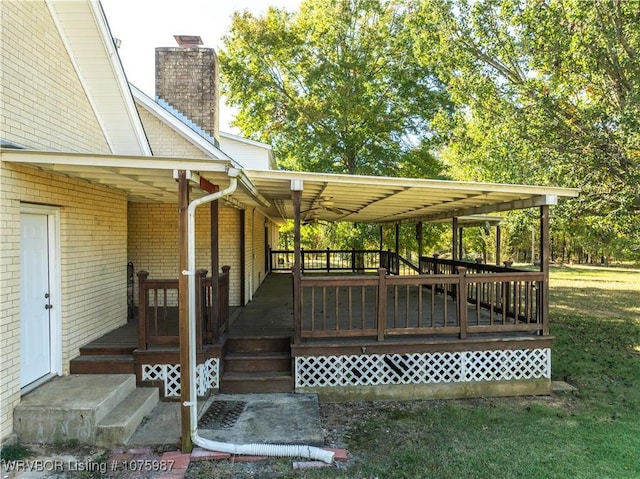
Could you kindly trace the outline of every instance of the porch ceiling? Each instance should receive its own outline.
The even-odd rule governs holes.
[[[495,184],[417,179],[327,174],[281,171],[246,171],[247,176],[266,199],[272,204],[270,216],[274,217],[293,218],[294,214],[291,187],[291,180],[303,180],[302,203],[302,220],[348,221],[352,222],[385,223],[424,221],[440,221],[448,218],[492,213],[556,203],[559,197],[577,197],[580,191],[575,189],[520,185]]]

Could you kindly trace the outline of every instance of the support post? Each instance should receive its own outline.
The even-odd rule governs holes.
[[[422,269],[421,260],[423,252],[423,222],[419,221],[416,225],[417,252],[418,257],[417,266],[418,264],[418,269],[419,275],[423,273]]]
[[[219,292],[219,271],[220,273],[219,259],[219,201],[215,200],[210,203],[210,237],[211,259],[211,315],[208,319],[207,330],[213,332],[210,340],[214,343],[219,342],[219,333],[220,325],[219,308],[218,306],[220,301]],[[213,192],[219,191],[219,188],[216,184]]]
[[[465,230],[461,227],[459,227],[458,240],[458,258],[461,262],[464,256],[463,251],[464,253],[463,244],[463,230]]]
[[[457,248],[458,240],[458,219],[459,218],[455,217],[452,220],[452,258],[454,261],[458,260],[457,254],[458,250]]]
[[[377,341],[384,341],[384,336],[386,325],[386,301],[387,297],[386,282],[386,276],[387,272],[385,268],[378,268],[378,283],[377,306]]]
[[[543,329],[542,334],[545,336],[549,334],[549,256],[550,251],[549,232],[549,205],[541,205],[540,210],[540,269],[544,276],[541,294],[541,317]]]
[[[382,252],[383,250],[384,245],[383,242],[383,227],[381,224],[379,227],[379,251]]]
[[[181,418],[181,453],[189,453],[192,449],[192,441],[190,435],[190,411],[189,406],[184,406],[190,401],[189,332],[188,289],[188,276],[182,273],[188,269],[188,223],[189,183],[185,170],[179,170],[178,175],[178,243],[179,258],[178,279],[179,330],[180,360]]]
[[[292,182],[292,190],[294,213],[294,255],[293,278],[294,312],[294,322],[295,334],[294,341],[297,345],[301,342],[302,322],[302,298],[301,275],[301,239],[300,235],[301,219],[302,185],[294,185],[295,179]]]
[[[399,275],[399,259],[400,253],[399,249],[400,249],[399,231],[399,227],[400,227],[399,223],[395,223],[395,251],[396,259],[395,263],[396,269],[394,274]]]
[[[199,269],[196,271],[195,284],[196,288],[195,293],[196,315],[196,348],[202,348],[206,339],[206,335],[203,335],[203,330],[209,330],[208,325],[203,325],[203,316],[209,319],[212,312],[210,310],[209,315],[205,315],[207,302],[202,293],[206,294],[206,290],[204,284],[208,271],[204,269]]]
[[[496,245],[495,260],[495,264],[500,267],[501,261],[501,230],[500,225],[496,225]]]

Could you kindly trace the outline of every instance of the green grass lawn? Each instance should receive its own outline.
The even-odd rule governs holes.
[[[201,469],[194,469],[189,478],[346,478],[362,479],[385,478],[488,478],[589,478],[640,479],[640,269],[565,266],[553,268],[551,275],[551,333],[555,338],[552,354],[552,379],[567,381],[579,390],[546,397],[364,403],[358,402],[339,405],[322,404],[324,428],[341,428],[341,436],[353,459],[346,465],[314,470],[292,471],[290,459],[273,460],[260,469],[230,464],[208,464]],[[328,424],[328,417],[339,424]]]
[[[543,398],[482,399],[465,401],[419,401],[385,404],[359,421],[356,414],[345,445],[357,459],[346,469],[328,469],[288,474],[292,477],[330,478],[640,478],[640,270],[572,266],[553,269],[551,276],[551,334],[556,337],[552,354],[553,380],[564,380],[579,388],[578,392]]]

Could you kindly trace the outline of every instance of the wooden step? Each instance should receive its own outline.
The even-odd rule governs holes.
[[[70,374],[135,374],[134,356],[131,354],[127,355],[97,355],[79,356],[70,361]]]
[[[290,373],[292,370],[292,361],[290,352],[245,352],[227,352],[224,361],[224,372],[266,372],[270,371],[275,372],[281,371]]]
[[[251,373],[225,373],[221,379],[220,388],[220,393],[233,394],[256,393],[290,393],[294,392],[294,385],[293,374],[286,372],[255,372]]]
[[[228,338],[226,342],[226,351],[232,353],[238,353],[245,352],[249,353],[270,352],[290,352],[291,344],[291,338],[288,336],[277,336],[275,337],[262,336],[258,337],[236,337]]]
[[[131,355],[136,348],[136,346],[124,345],[86,345],[88,346],[81,347],[79,351],[81,356],[104,355]]]

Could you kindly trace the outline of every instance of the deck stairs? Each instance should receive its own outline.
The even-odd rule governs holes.
[[[72,441],[104,447],[126,445],[133,434],[142,421],[152,410],[159,401],[158,388],[137,388],[134,374],[82,374],[55,378],[24,396],[14,411],[14,428],[21,442],[52,444]]]
[[[132,321],[112,331],[80,348],[80,355],[70,361],[70,374],[135,374],[135,365],[133,351],[137,348],[138,334],[138,322]]]
[[[228,338],[226,342],[226,353],[224,357],[223,370],[220,385],[220,392],[229,394],[250,393],[290,393],[294,391],[291,350],[291,336],[244,336]]]

